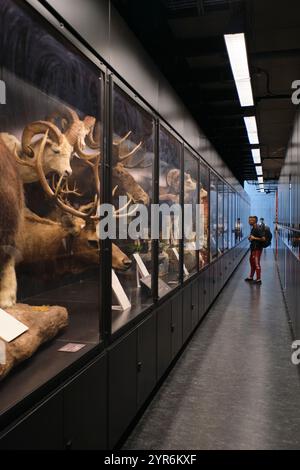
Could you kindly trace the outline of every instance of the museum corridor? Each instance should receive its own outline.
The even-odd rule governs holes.
[[[246,284],[243,279],[248,275],[248,255],[243,261],[222,291],[175,366],[123,447],[128,450],[142,449],[297,449],[300,443],[300,419],[298,411],[300,407],[299,378],[297,368],[291,363],[291,349],[292,337],[272,249],[267,249],[262,257],[263,283],[262,287]]]

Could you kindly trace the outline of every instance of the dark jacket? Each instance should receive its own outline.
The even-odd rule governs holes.
[[[264,237],[264,232],[262,228],[258,226],[257,227],[253,227],[251,231],[251,235],[260,238]],[[262,250],[263,248],[263,242],[258,241],[256,240],[252,240],[250,246],[251,251],[256,250]]]

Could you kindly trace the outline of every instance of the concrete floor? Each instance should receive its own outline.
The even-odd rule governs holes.
[[[262,256],[263,274],[263,286],[249,285],[242,280],[248,275],[248,259],[244,260],[223,290],[189,344],[125,444],[123,449],[172,450],[185,449],[300,449],[300,388],[298,371],[291,361],[291,347],[292,339],[272,250],[268,249]]]

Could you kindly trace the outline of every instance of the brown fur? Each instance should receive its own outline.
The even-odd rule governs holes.
[[[19,264],[19,268],[23,271],[37,274],[46,279],[66,274],[76,274],[97,266],[100,262],[100,253],[98,240],[96,230],[95,222],[91,221],[86,223],[81,219],[70,215],[61,213],[58,208],[46,219],[40,217],[26,209],[24,220],[23,229],[18,239],[18,247],[21,252],[21,258]],[[112,264],[115,269],[124,270],[128,268],[131,264],[129,259],[117,246],[113,244],[112,249]]]
[[[15,160],[11,156],[7,148],[0,138],[0,275],[7,262],[14,257],[16,246],[16,238],[19,231],[24,201],[22,184]]]
[[[140,203],[148,205],[149,203],[149,196],[130,174],[124,167],[120,162],[113,167],[112,173],[113,181],[113,186],[118,185],[118,193],[125,196],[128,192],[133,198],[133,203]]]

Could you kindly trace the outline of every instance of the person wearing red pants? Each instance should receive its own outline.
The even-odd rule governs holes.
[[[250,272],[250,276],[245,279],[246,282],[252,282],[259,285],[262,283],[261,278],[261,269],[260,260],[263,249],[263,243],[265,240],[263,229],[257,224],[258,220],[257,216],[249,216],[249,223],[252,228],[250,235],[248,238],[250,242],[250,266],[251,270]],[[256,280],[254,280],[254,276],[256,273]]]

